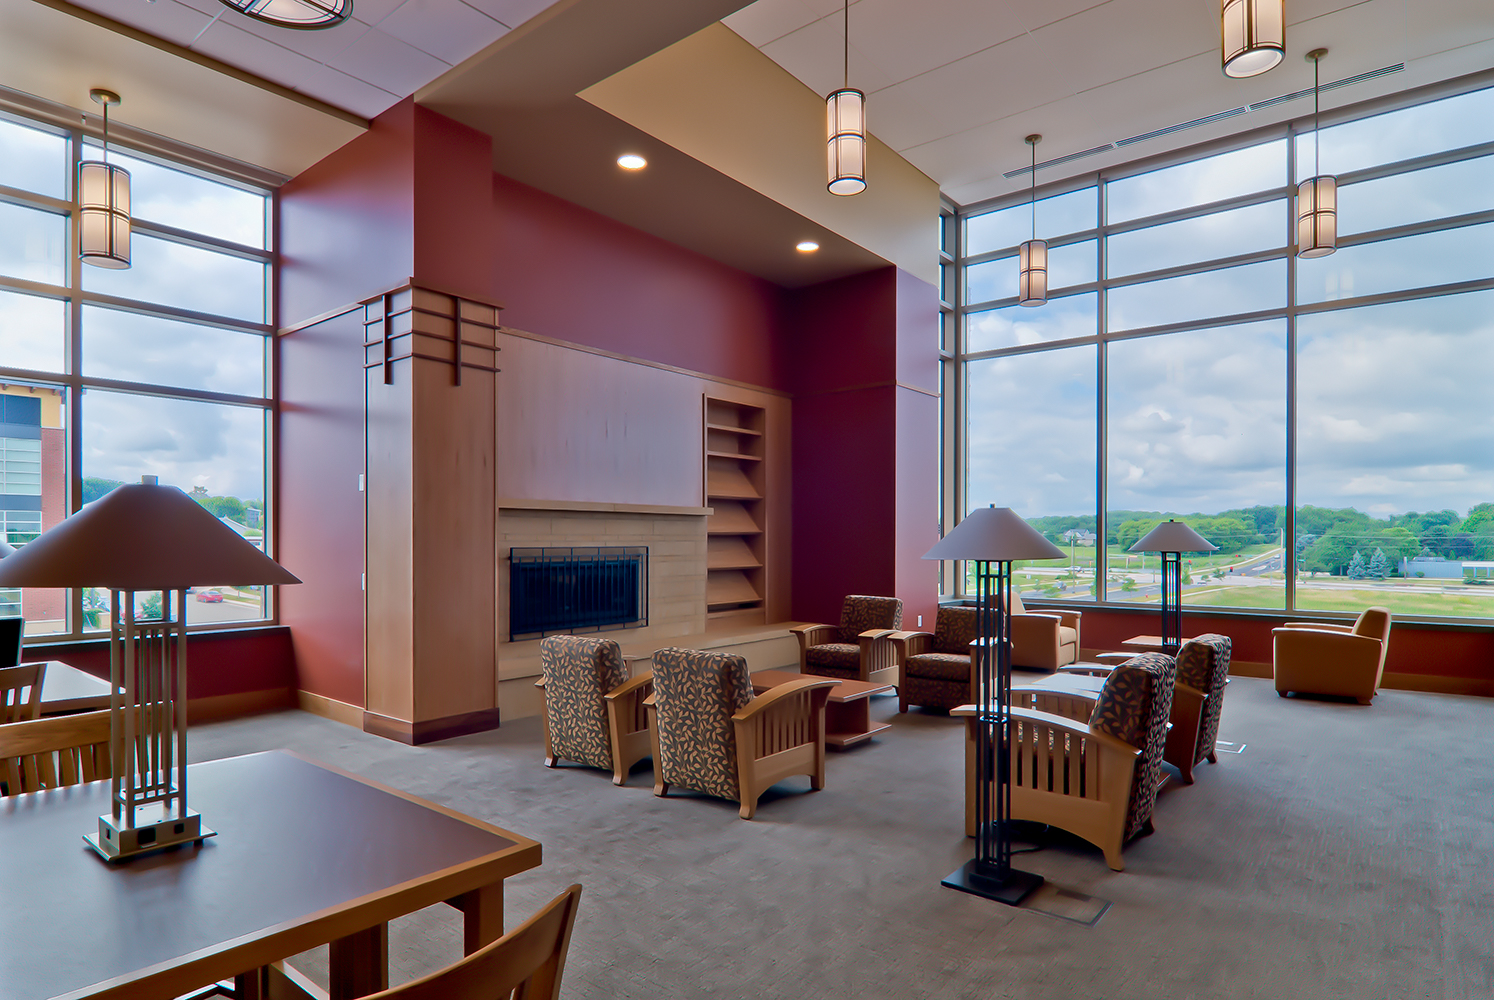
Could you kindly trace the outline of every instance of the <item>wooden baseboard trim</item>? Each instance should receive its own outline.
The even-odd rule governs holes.
[[[414,746],[498,728],[499,724],[499,709],[495,707],[470,713],[414,722],[387,717],[368,711],[362,712],[362,727],[365,732]]]
[[[188,717],[193,724],[226,720],[295,707],[296,699],[294,689],[282,688],[190,699],[188,705]]]
[[[364,711],[362,707],[304,690],[297,690],[296,694],[297,706],[302,710],[354,728],[362,729]]]
[[[1274,664],[1267,662],[1231,660],[1229,673],[1234,676],[1238,676],[1269,679],[1274,677]]]
[[[1494,697],[1494,679],[1387,672],[1381,678],[1381,688],[1432,693]]]

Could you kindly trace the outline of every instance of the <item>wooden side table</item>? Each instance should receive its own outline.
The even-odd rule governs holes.
[[[872,724],[869,713],[869,700],[872,695],[894,691],[895,685],[840,679],[839,684],[831,689],[826,706],[826,749],[842,750],[870,739],[876,735],[891,728],[890,724]],[[803,677],[799,672],[783,670],[765,670],[751,674],[754,692],[761,693],[775,686]]]

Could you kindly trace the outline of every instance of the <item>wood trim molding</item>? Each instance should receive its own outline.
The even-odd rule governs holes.
[[[289,708],[296,707],[296,692],[289,688],[272,689],[190,699],[188,703],[188,717],[191,724],[227,720]]]
[[[296,690],[295,695],[297,706],[300,710],[355,728],[362,728],[364,711],[362,707],[304,690]]]
[[[681,516],[709,516],[714,510],[710,507],[694,507],[579,501],[547,500],[536,500],[517,498],[499,498],[497,504],[500,510],[542,510],[610,513],[630,513]]]
[[[1381,688],[1431,693],[1494,697],[1494,679],[1394,672],[1385,672],[1381,679]]]
[[[435,719],[412,722],[393,718],[366,711],[362,712],[362,727],[365,732],[413,746],[499,728],[499,708],[493,708]]]

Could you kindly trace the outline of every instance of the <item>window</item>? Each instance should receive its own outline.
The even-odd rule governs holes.
[[[1319,136],[1324,171],[1340,175],[1339,250],[1305,261],[1293,256],[1294,179],[1311,173],[1311,120],[1229,147],[1101,173],[1080,190],[1038,191],[1036,235],[1053,243],[1054,295],[1040,308],[1017,307],[1015,244],[1029,237],[1033,213],[1024,193],[960,211],[966,243],[956,261],[965,283],[954,313],[961,339],[950,359],[963,369],[964,421],[945,441],[969,505],[1010,505],[1067,551],[1064,560],[1020,568],[1018,586],[1033,599],[1156,602],[1155,556],[1129,553],[1129,546],[1162,517],[1182,517],[1220,548],[1186,563],[1185,605],[1276,611],[1353,612],[1377,603],[1402,616],[1489,619],[1494,608],[1494,427],[1483,412],[1482,391],[1494,368],[1494,88],[1330,123]]]
[[[262,548],[268,536],[272,230],[269,193],[261,188],[110,146],[109,158],[131,170],[134,216],[131,269],[113,271],[82,265],[73,254],[75,219],[68,209],[78,155],[98,156],[95,140],[67,127],[0,116],[0,184],[12,190],[0,204],[0,533],[18,547],[116,486],[149,475],[182,489],[244,537]],[[28,635],[80,636],[109,628],[107,591],[0,591],[0,614],[22,614]],[[264,588],[218,588],[220,600],[187,600],[189,626],[263,621],[272,614]],[[141,612],[153,611],[152,595],[140,595]]]

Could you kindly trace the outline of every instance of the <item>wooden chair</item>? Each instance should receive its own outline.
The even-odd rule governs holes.
[[[652,690],[652,674],[646,671],[629,679],[628,663],[616,641],[568,635],[544,637],[540,645],[543,676],[535,685],[541,690],[546,766],[555,768],[560,758],[613,771],[613,784],[624,786],[632,765],[651,753],[646,711],[642,703]]]
[[[507,1000],[511,995],[518,1000],[557,1000],[582,888],[574,884],[514,930],[445,969],[368,997],[364,1000]]]
[[[40,715],[41,691],[44,677],[45,663],[30,663],[17,666],[0,667],[0,725],[34,719]]]
[[[787,776],[808,774],[813,791],[823,788],[825,773],[825,703],[837,680],[809,676],[775,686],[760,697],[754,697],[746,661],[742,656],[667,647],[654,653],[654,693],[646,700],[655,766],[655,795],[665,796],[672,785],[740,803],[740,817],[751,820],[762,792]]]
[[[1171,714],[1171,723],[1163,759],[1178,768],[1183,781],[1188,784],[1194,783],[1193,768],[1204,760],[1217,764],[1216,744],[1225,689],[1227,685],[1232,648],[1231,638],[1210,632],[1186,641],[1179,650]],[[1062,666],[1061,672],[1107,677],[1115,666],[1090,663]]]
[[[68,786],[113,777],[110,747],[110,711],[101,711],[0,725],[0,778],[4,779],[8,795]]]
[[[948,606],[937,609],[934,632],[895,632],[891,637],[899,670],[898,686],[899,712],[906,712],[910,705],[946,710],[976,701],[979,696],[972,670],[971,642],[978,638],[978,609],[970,606]]]
[[[1011,796],[1012,818],[1057,826],[1100,847],[1111,870],[1124,870],[1121,848],[1128,839],[1152,831],[1152,817],[1171,705],[1175,665],[1173,658],[1156,652],[1139,655],[1114,671],[1097,697],[1073,690],[1012,688]],[[976,835],[977,794],[976,768],[978,709],[970,704],[956,709],[951,714],[966,717],[966,835]]]
[[[1288,622],[1281,628],[1273,629],[1273,671],[1276,690],[1281,697],[1293,692],[1352,697],[1365,706],[1370,704],[1382,678],[1391,624],[1391,613],[1384,607],[1372,607],[1360,614],[1353,626],[1306,622]]]
[[[800,673],[894,685],[898,683],[898,664],[891,637],[902,628],[902,603],[900,599],[849,594],[844,600],[839,625],[815,624],[795,626],[791,630],[800,643]]]

